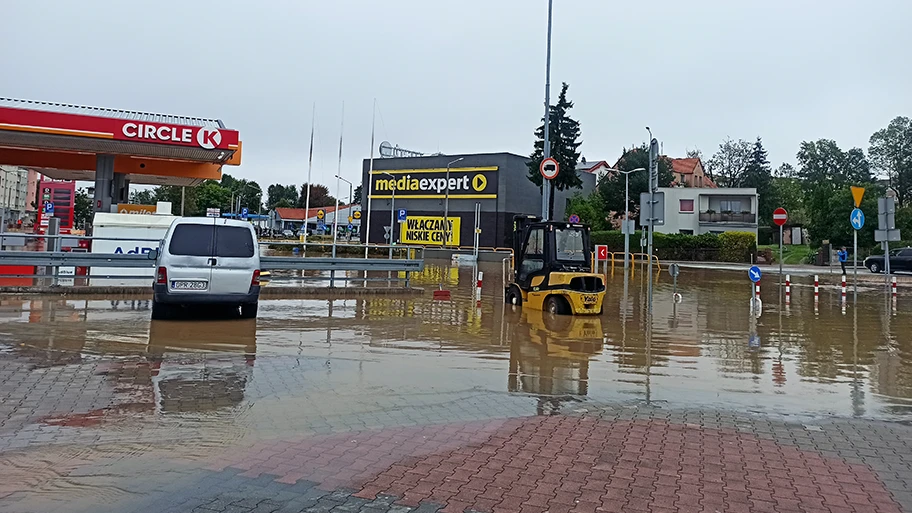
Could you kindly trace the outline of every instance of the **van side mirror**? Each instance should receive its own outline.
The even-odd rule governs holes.
[[[159,250],[157,249],[151,249],[147,254],[148,259],[153,260],[157,260],[157,259],[159,255]]]

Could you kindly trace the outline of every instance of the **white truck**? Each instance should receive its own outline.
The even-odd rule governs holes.
[[[94,229],[91,253],[120,254],[145,254],[158,247],[161,240],[177,216],[171,215],[171,204],[167,202],[158,202],[155,214],[96,213],[93,222]],[[89,270],[92,285],[103,286],[137,286],[150,285],[154,277],[153,261],[149,260],[151,265],[147,268],[136,268],[94,267]],[[124,276],[128,278],[94,278],[99,276]],[[106,238],[120,239],[118,240],[102,240]]]

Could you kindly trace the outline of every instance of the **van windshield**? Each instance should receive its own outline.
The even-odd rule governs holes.
[[[254,256],[255,248],[255,243],[251,231],[247,227],[229,226],[217,226],[216,243],[216,252],[214,256],[232,258],[250,258]]]
[[[212,251],[214,239],[214,231],[212,225],[191,224],[180,224],[175,227],[168,250],[170,254],[181,256],[201,256],[205,257],[212,256]]]

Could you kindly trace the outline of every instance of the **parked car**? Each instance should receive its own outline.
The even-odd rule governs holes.
[[[295,238],[295,233],[291,230],[287,229],[283,231],[282,232],[282,236],[285,238]]]
[[[256,318],[260,285],[260,260],[254,228],[248,222],[219,218],[178,218],[170,226],[159,248],[149,253],[150,258],[156,261],[156,274],[153,289],[152,319],[170,319],[180,308],[192,305],[226,305],[238,307],[243,318]]]
[[[896,249],[890,251],[890,273],[898,271],[912,271],[912,247]],[[884,255],[876,255],[865,258],[864,266],[874,273],[884,272],[886,267]]]

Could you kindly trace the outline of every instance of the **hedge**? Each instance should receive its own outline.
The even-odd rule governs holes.
[[[670,234],[655,233],[653,242],[654,252],[661,260],[725,261],[732,262],[750,262],[750,258],[756,251],[756,239],[752,232],[726,232],[719,235],[709,233],[698,235]],[[619,231],[592,231],[591,236],[592,245],[607,245],[610,252],[624,252],[624,235]],[[638,231],[630,236],[631,252],[639,252],[642,232]]]

